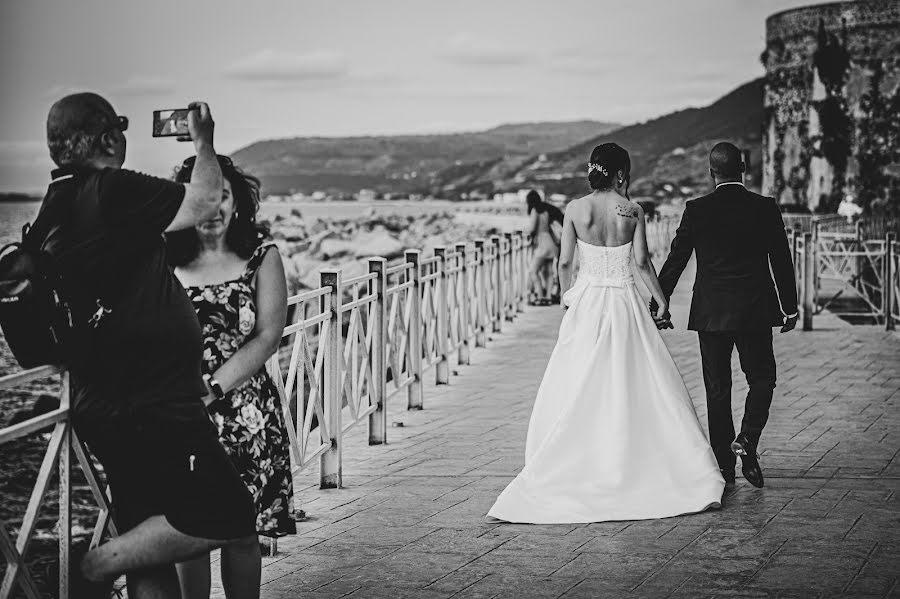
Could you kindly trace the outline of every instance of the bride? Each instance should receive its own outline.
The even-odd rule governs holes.
[[[609,143],[595,147],[587,170],[592,193],[571,203],[565,213],[559,269],[565,314],[534,405],[527,436],[524,468],[496,500],[488,515],[499,520],[526,523],[574,523],[661,518],[719,507],[725,483],[681,376],[657,329],[671,327],[667,304],[648,253],[643,209],[629,200],[630,156],[620,145]],[[656,315],[649,314],[632,278],[632,253],[641,277],[660,307]],[[578,245],[579,270],[576,282],[570,287],[572,257]]]

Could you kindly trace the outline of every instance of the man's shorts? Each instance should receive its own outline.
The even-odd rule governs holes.
[[[112,494],[114,521],[120,533],[127,531],[152,516],[161,515],[178,531],[193,537],[215,540],[232,540],[256,534],[256,516],[253,500],[218,439],[217,432],[201,402],[197,400],[196,410],[179,406],[177,419],[162,413],[143,414],[100,426],[93,422],[83,439],[103,466]]]

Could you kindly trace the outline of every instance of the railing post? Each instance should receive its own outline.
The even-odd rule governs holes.
[[[507,265],[504,280],[508,284],[505,302],[505,313],[507,321],[513,321],[517,312],[516,307],[516,303],[517,283],[515,275],[516,270],[515,267],[514,238],[512,232],[505,232],[504,235],[508,249],[508,257],[505,261]]]
[[[341,302],[342,304],[341,271],[336,269],[327,269],[320,272],[321,286],[331,286],[331,292],[322,298],[322,313],[329,313],[327,333],[318,343],[324,343],[323,383],[324,403],[324,415],[330,435],[330,448],[320,456],[320,489],[340,488],[342,484],[342,398],[341,386],[342,332]]]
[[[518,290],[516,300],[516,308],[517,312],[524,312],[524,308],[527,294],[527,280],[526,271],[527,265],[525,259],[525,236],[522,230],[515,231],[515,238],[517,242],[517,250],[515,256],[517,266],[516,279],[516,285]]]
[[[447,252],[445,245],[434,248],[434,254],[439,260],[437,266],[439,275],[437,280],[438,302],[436,309],[436,348],[438,355],[438,360],[435,366],[435,381],[436,385],[449,384],[449,362],[448,358],[449,314],[447,294],[448,286],[447,269],[448,271]]]
[[[485,240],[483,239],[476,239],[475,246],[478,257],[476,269],[474,275],[474,292],[476,304],[476,322],[474,323],[475,335],[475,347],[486,347],[486,332],[488,316],[487,302],[491,300],[487,297],[485,271],[487,262],[485,254],[487,250]]]
[[[882,288],[883,292],[883,310],[885,317],[885,331],[891,331],[895,330],[895,324],[893,320],[892,312],[893,304],[896,298],[893,297],[893,255],[892,255],[895,236],[894,232],[887,232],[885,238],[884,263],[884,271]]]
[[[815,252],[812,233],[804,233],[803,239],[804,253],[804,270],[803,282],[804,286],[803,299],[803,331],[809,331],[813,330],[813,318],[815,290]]]
[[[460,333],[460,343],[457,360],[460,365],[470,365],[470,352],[469,323],[470,315],[469,278],[468,258],[465,243],[457,243],[454,247],[460,261],[461,271],[458,279],[461,283],[456,286],[456,290],[459,295],[459,304],[458,309],[460,313],[459,323]]]
[[[502,238],[496,235],[491,237],[491,241],[493,246],[495,267],[492,271],[494,278],[494,286],[493,300],[496,308],[493,329],[494,332],[502,332],[502,324],[505,318],[504,299],[503,254],[502,256]]]
[[[412,369],[411,375],[413,379],[407,389],[408,393],[408,409],[423,409],[422,365],[423,361],[422,331],[423,325],[421,313],[422,294],[420,260],[420,250],[406,250],[405,255],[406,262],[410,265],[410,279],[413,283],[410,293],[412,304],[410,311],[410,321],[408,335],[408,348]]]
[[[386,259],[379,257],[369,259],[369,272],[376,275],[375,279],[369,282],[369,294],[376,296],[369,312],[368,326],[371,327],[372,341],[370,352],[370,362],[372,377],[372,399],[377,407],[376,411],[369,415],[369,445],[377,445],[387,443],[387,422],[386,399],[387,395],[386,378],[386,361],[385,357],[387,337],[386,322],[386,312],[387,308],[386,297],[387,282],[386,271]]]
[[[66,423],[58,459],[58,494],[59,518],[58,522],[59,548],[59,574],[58,587],[60,599],[70,599],[69,576],[71,565],[70,561],[71,537],[71,446],[73,439],[71,426],[71,419]],[[66,409],[70,407],[69,374],[66,370],[61,375],[60,408]]]
[[[813,306],[818,305],[818,296],[820,276],[819,275],[818,252],[820,232],[820,223],[815,223],[812,229],[811,252],[813,257],[812,268],[812,275],[813,279],[812,284],[812,293],[811,297]]]
[[[802,299],[802,287],[801,276],[802,274],[801,265],[799,261],[799,251],[798,247],[802,236],[802,229],[799,228],[791,229],[789,240],[790,240],[790,244],[791,258],[794,269],[794,278],[795,288],[798,295],[798,299]]]

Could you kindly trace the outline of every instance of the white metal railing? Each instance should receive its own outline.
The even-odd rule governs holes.
[[[524,306],[531,243],[523,232],[436,248],[432,256],[424,257],[419,250],[407,250],[402,261],[389,266],[384,258],[369,258],[367,274],[344,280],[340,270],[321,271],[321,287],[289,298],[289,305],[295,306],[295,320],[285,328],[283,336],[290,339],[289,352],[276,354],[267,364],[279,391],[290,438],[295,472],[311,467],[318,457],[320,487],[331,488],[342,486],[343,434],[356,425],[367,421],[369,444],[387,442],[387,401],[406,390],[406,409],[423,409],[423,375],[434,367],[436,384],[450,383],[450,361],[468,365],[473,340],[476,347],[484,346],[488,330],[496,332]]]
[[[9,599],[18,586],[27,599],[40,599],[42,594],[26,565],[27,552],[37,530],[38,517],[48,495],[55,469],[58,482],[58,522],[57,527],[59,555],[58,598],[69,599],[69,557],[71,545],[72,525],[71,513],[72,505],[71,464],[73,453],[77,460],[99,509],[99,516],[94,528],[90,547],[96,546],[107,531],[114,536],[116,531],[111,518],[108,498],[86,450],[71,425],[70,412],[69,377],[67,372],[57,366],[44,366],[5,376],[0,378],[0,392],[24,387],[32,382],[58,375],[60,379],[60,407],[47,413],[0,430],[0,447],[30,435],[36,435],[48,427],[53,427],[22,521],[17,531],[0,519],[0,552],[6,563],[6,572],[0,587],[0,598]]]
[[[832,310],[836,315],[866,317],[884,324],[887,330],[894,330],[900,318],[898,299],[900,292],[898,245],[894,231],[883,231],[884,238],[869,238],[862,233],[866,223],[862,220],[850,225],[843,219],[814,217],[809,230],[795,229],[790,232],[800,303],[800,310],[804,330],[813,330],[813,316],[828,308],[846,293],[863,309],[852,311]]]

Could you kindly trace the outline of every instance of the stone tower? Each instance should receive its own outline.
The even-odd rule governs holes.
[[[779,13],[767,18],[766,47],[762,57],[766,70],[763,164],[763,192],[785,203],[801,203],[816,211],[832,212],[845,194],[852,194],[859,204],[871,211],[900,208],[900,0],[862,0],[809,6]]]

